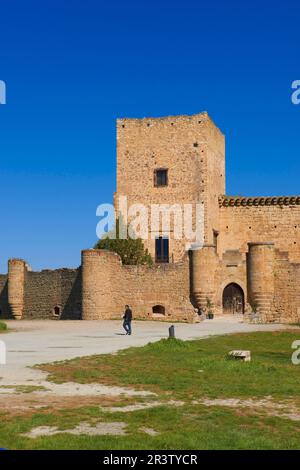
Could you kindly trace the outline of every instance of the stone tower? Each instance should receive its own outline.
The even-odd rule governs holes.
[[[26,262],[21,259],[11,259],[8,263],[8,302],[12,316],[18,320],[22,319],[24,308],[25,279],[26,267]]]
[[[170,205],[199,204],[203,204],[204,226],[204,242],[208,244],[215,244],[219,230],[219,208],[218,197],[225,192],[225,141],[224,136],[211,120],[207,113],[203,112],[192,116],[171,116],[162,118],[122,119],[117,119],[117,189],[115,195],[115,206],[118,214],[124,212],[119,206],[119,196],[126,196],[128,207],[134,204],[145,204],[150,209],[150,204],[166,204]],[[152,255],[156,257],[156,239],[162,235],[167,235],[169,247],[169,261],[179,261],[191,244],[186,238],[181,239],[175,238],[174,229],[171,223],[169,233],[161,234],[161,225],[157,230],[151,231],[149,215],[149,238],[144,243]],[[193,231],[195,228],[195,209],[193,215]]]

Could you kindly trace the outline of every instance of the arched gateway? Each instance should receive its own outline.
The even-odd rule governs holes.
[[[225,288],[223,292],[223,314],[244,314],[244,293],[242,288],[238,284],[234,283],[229,283]]]

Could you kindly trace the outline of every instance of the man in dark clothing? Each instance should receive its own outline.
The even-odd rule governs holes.
[[[124,320],[123,325],[124,330],[125,328],[126,334],[127,335],[131,335],[132,331],[131,325],[132,319],[132,311],[129,306],[130,305],[125,305],[125,311],[123,317]]]

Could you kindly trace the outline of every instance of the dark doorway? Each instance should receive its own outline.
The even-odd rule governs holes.
[[[155,240],[155,259],[156,263],[168,263],[169,261],[169,239],[166,237],[157,237]]]
[[[165,307],[162,305],[156,305],[152,307],[152,313],[155,314],[165,315]]]
[[[225,288],[223,292],[223,314],[244,314],[244,294],[242,288],[238,284],[234,283],[229,283]]]

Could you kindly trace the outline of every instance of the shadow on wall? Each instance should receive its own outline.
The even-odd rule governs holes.
[[[6,282],[3,289],[0,292],[0,318],[5,319],[12,319],[13,317],[10,310],[8,302],[8,283],[6,280]]]
[[[81,268],[79,268],[77,274],[75,281],[73,283],[70,291],[65,293],[68,295],[64,296],[65,292],[62,292],[62,299],[66,298],[64,305],[62,308],[62,312],[59,318],[63,320],[69,319],[76,320],[80,320],[82,317],[82,279]],[[62,283],[64,287],[67,284]]]
[[[193,256],[192,250],[189,250],[188,252],[189,266],[189,278],[190,282],[189,283],[190,289],[189,298],[190,296],[190,301],[193,307],[196,309],[198,308],[197,300],[196,299],[193,290],[194,281],[193,270],[193,261],[192,254]]]

